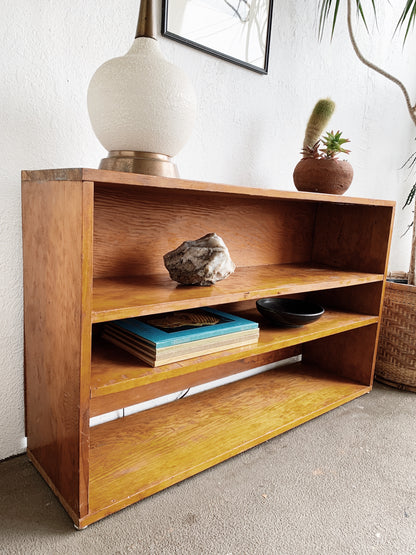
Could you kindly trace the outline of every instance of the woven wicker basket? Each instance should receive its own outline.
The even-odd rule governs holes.
[[[416,392],[416,286],[398,283],[387,282],[386,286],[377,357],[375,371],[375,378],[379,381],[396,388]]]

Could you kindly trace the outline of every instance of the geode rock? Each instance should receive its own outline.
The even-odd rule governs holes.
[[[228,250],[224,242],[219,236],[214,233],[210,233],[194,241],[186,241],[174,250],[169,252],[164,255],[164,262],[167,269],[172,280],[188,285],[199,285],[204,286],[211,285],[233,273],[235,269],[235,265],[232,261]]]

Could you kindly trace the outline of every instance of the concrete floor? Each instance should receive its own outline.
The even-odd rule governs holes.
[[[59,503],[24,455],[0,463],[0,553],[26,555],[92,554],[195,555],[203,554],[226,555],[258,555],[370,554],[403,555],[416,553],[416,395],[376,384],[371,393],[284,434],[253,449],[100,521],[81,531],[76,531]]]

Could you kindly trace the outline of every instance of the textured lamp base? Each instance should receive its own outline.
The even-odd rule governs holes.
[[[110,151],[107,158],[102,159],[99,168],[108,170],[134,173],[169,177],[179,177],[177,168],[171,157],[166,155],[154,153],[124,150]]]

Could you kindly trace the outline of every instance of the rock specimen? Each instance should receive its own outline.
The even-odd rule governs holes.
[[[167,269],[172,280],[188,285],[199,285],[203,286],[212,285],[218,281],[224,279],[235,271],[235,265],[232,261],[228,250],[224,242],[219,236],[214,233],[210,233],[194,241],[186,241],[174,250],[169,252],[164,255],[164,262]]]

